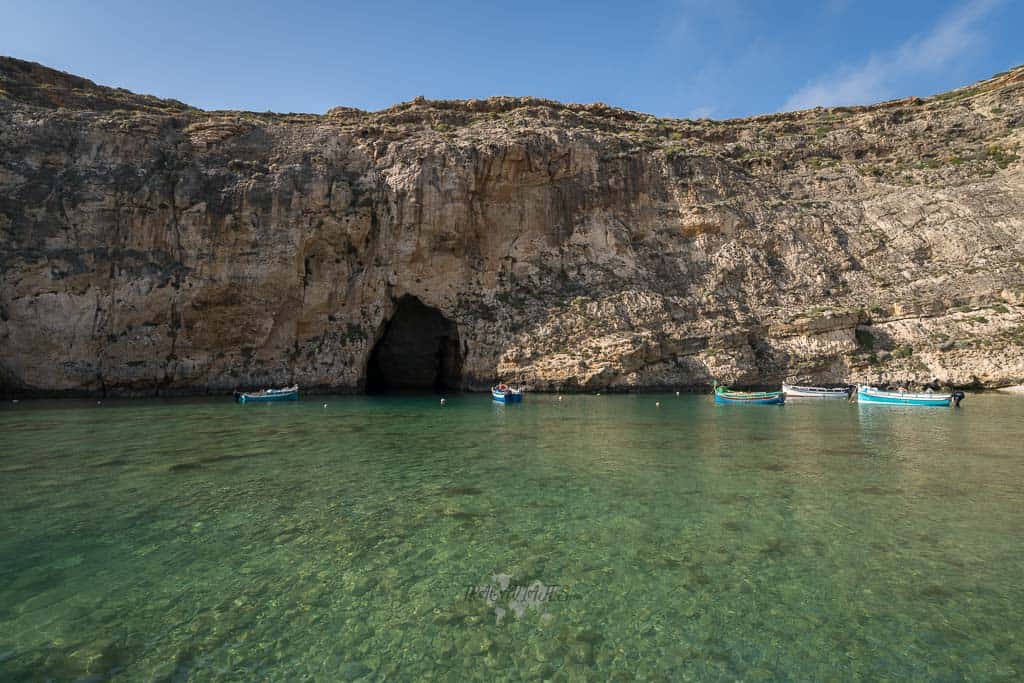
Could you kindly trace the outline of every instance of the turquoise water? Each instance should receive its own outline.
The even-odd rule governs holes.
[[[1024,399],[987,393],[968,397],[960,410],[851,405],[841,401],[791,402],[784,406],[715,406],[707,396],[528,396],[523,405],[502,407],[479,395],[456,396],[442,409],[434,397],[315,398],[294,404],[235,405],[228,400],[23,402],[0,406],[0,680],[266,680],[775,680],[1020,680],[1024,674],[1024,546]]]

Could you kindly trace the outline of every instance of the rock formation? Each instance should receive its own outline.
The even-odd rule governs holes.
[[[628,390],[730,383],[947,381],[959,386],[1003,386],[1024,381],[1024,67],[937,97],[720,121],[663,119],[597,104],[571,105],[531,98],[409,102],[375,113],[339,107],[321,115],[211,111],[116,89],[7,57],[0,64],[0,383],[5,394],[197,393],[293,383],[331,391],[363,391],[372,366],[377,381],[403,374],[481,390],[499,378],[544,390]]]

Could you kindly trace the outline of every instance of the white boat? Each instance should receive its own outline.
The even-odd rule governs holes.
[[[874,403],[896,405],[936,406],[945,407],[952,405],[958,407],[964,396],[963,391],[956,391],[949,393],[914,393],[903,391],[886,391],[866,386],[860,386],[858,390],[858,403]]]
[[[849,398],[855,388],[849,386],[836,388],[791,385],[783,383],[782,390],[788,398]]]
[[[266,389],[256,392],[235,392],[235,398],[236,402],[244,404],[250,402],[263,402],[296,401],[299,399],[299,389],[298,384],[290,387],[279,389]]]

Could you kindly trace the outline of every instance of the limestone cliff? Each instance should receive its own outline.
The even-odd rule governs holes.
[[[369,374],[387,378],[386,359],[439,358],[445,387],[483,388],[498,378],[542,389],[581,390],[696,386],[715,379],[739,385],[771,385],[787,378],[803,382],[928,380],[934,377],[960,385],[995,386],[1024,382],[1024,68],[936,97],[724,121],[660,119],[599,104],[571,105],[530,98],[408,102],[374,114],[340,107],[320,116],[203,110],[110,88],[17,59],[0,59],[0,383],[5,393],[176,393],[291,383],[331,390],[361,390]],[[401,306],[419,311],[407,321],[391,320]]]

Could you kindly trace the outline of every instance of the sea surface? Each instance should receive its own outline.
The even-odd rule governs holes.
[[[994,394],[969,395],[960,409],[855,405],[844,401],[792,400],[785,406],[719,406],[698,395],[528,395],[522,405],[503,406],[482,395],[451,396],[443,408],[434,396],[312,397],[297,403],[235,405],[228,399],[5,402],[0,408],[0,680],[8,681],[634,680],[1023,680],[1024,655],[1024,397]]]

